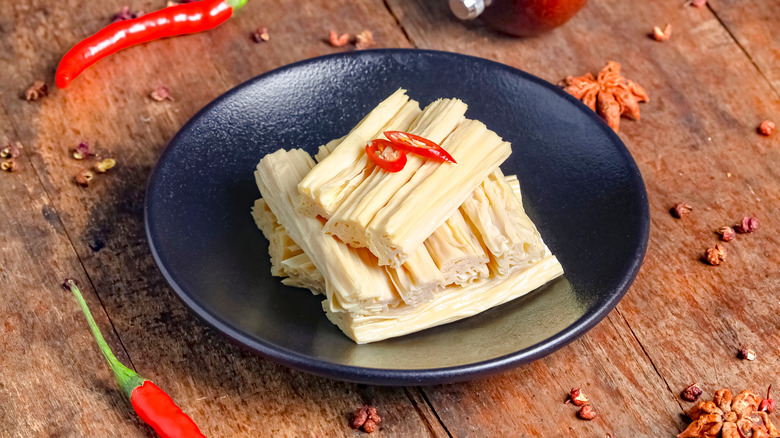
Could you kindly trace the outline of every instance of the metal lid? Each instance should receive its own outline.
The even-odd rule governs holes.
[[[451,10],[456,17],[462,20],[471,20],[476,18],[484,11],[485,7],[490,5],[493,1],[489,0],[449,0],[449,5]]]

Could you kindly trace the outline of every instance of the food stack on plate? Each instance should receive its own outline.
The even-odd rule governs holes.
[[[362,343],[378,341],[468,317],[528,293],[564,273],[561,266],[543,242],[540,235],[522,207],[518,179],[503,174],[499,167],[511,154],[511,146],[481,122],[464,117],[468,106],[458,99],[439,99],[423,109],[400,89],[378,105],[345,136],[320,147],[314,159],[302,149],[279,150],[260,159],[255,175],[262,197],[256,201],[251,214],[269,242],[272,270],[284,283],[324,294],[323,307],[329,319],[354,341]]]

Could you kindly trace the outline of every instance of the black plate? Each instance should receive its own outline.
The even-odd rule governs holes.
[[[542,357],[576,339],[606,316],[629,288],[640,266],[647,246],[649,219],[645,188],[637,166],[619,138],[593,112],[551,84],[516,69],[487,60],[445,52],[414,50],[378,50],[339,54],[299,62],[259,76],[224,94],[195,115],[171,141],[151,175],[145,202],[145,225],[153,256],[169,284],[192,311],[237,344],[286,365],[328,377],[373,384],[429,384],[460,381],[503,370]],[[304,290],[286,287],[270,275],[267,243],[251,219],[250,207],[259,194],[252,175],[259,158],[279,148],[303,148],[314,154],[316,147],[349,131],[368,111],[400,86],[424,106],[438,97],[458,97],[470,105],[466,116],[481,120],[513,145],[513,154],[502,167],[505,173],[519,175],[525,208],[564,267],[566,276],[522,298],[467,319],[399,338],[366,345],[356,345],[326,319],[318,298]]]

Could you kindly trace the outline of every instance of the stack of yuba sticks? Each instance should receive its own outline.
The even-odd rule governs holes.
[[[289,285],[307,288],[326,297],[322,305],[329,319],[357,343],[371,342],[398,336],[467,317],[518,297],[563,274],[562,267],[543,243],[540,234],[523,210],[517,177],[503,175],[498,166],[511,154],[511,146],[479,121],[465,119],[466,104],[456,99],[438,99],[423,110],[400,89],[374,108],[350,133],[321,147],[313,160],[303,149],[279,150],[260,159],[255,175],[262,197],[256,201],[251,214],[268,240],[273,274]],[[407,163],[399,172],[389,173],[373,163],[365,152],[366,144],[389,130],[409,132],[437,143],[453,156],[457,165],[409,154]]]

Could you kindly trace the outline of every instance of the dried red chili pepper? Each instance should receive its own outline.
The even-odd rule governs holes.
[[[81,72],[101,59],[127,47],[137,44],[162,38],[198,32],[214,28],[232,16],[234,10],[244,5],[247,0],[202,0],[195,2],[176,5],[135,18],[112,23],[92,36],[83,40],[66,53],[60,62],[55,77],[55,82],[59,88],[66,88]]]
[[[65,288],[70,290],[74,295],[86,318],[93,334],[102,353],[107,360],[121,387],[130,400],[134,409],[141,419],[152,427],[161,438],[205,438],[191,418],[184,413],[173,401],[170,396],[152,382],[145,379],[119,362],[106,342],[74,280],[66,279],[64,283]]]

